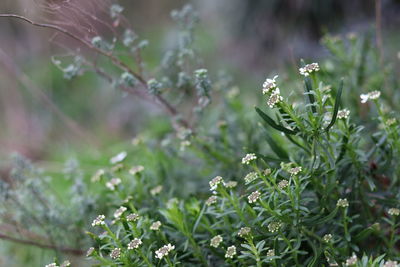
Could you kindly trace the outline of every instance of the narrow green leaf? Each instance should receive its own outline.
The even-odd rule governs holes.
[[[342,91],[343,89],[343,79],[341,79],[341,80],[337,94],[334,107],[334,110],[331,121],[327,127],[326,126],[326,131],[327,131],[335,124],[337,117],[338,110],[340,105]]]
[[[311,105],[312,114],[317,112],[315,105],[314,107],[315,102],[315,98],[313,94],[311,93],[313,89],[312,86],[311,79],[309,77],[305,77],[304,84],[305,82],[305,87],[307,97],[308,95],[309,102]]]
[[[286,128],[281,125],[277,124],[274,120],[265,113],[258,108],[256,106],[255,109],[256,111],[262,119],[269,125],[275,129],[286,134],[295,135],[297,132]]]

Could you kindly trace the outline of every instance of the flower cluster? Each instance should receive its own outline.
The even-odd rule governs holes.
[[[172,244],[167,244],[155,251],[156,256],[155,257],[159,259],[161,259],[166,256],[168,256],[168,255],[171,251],[175,249],[175,246],[171,245]]]
[[[369,100],[374,100],[379,98],[381,94],[381,92],[376,90],[374,91],[372,91],[366,94],[362,94],[360,95],[361,101],[361,103],[365,103]]]
[[[347,109],[341,109],[343,110],[339,110],[337,114],[337,118],[340,119],[347,119],[349,117],[350,113],[351,112]]]
[[[310,63],[312,64],[308,64],[301,68],[299,68],[299,70],[300,74],[306,77],[315,72],[316,72],[320,70],[319,64],[317,63]]]
[[[242,158],[242,164],[246,164],[247,165],[251,163],[253,161],[257,159],[257,156],[253,153],[248,153],[250,154],[246,154],[246,156]]]
[[[215,248],[219,247],[220,243],[224,240],[223,239],[221,235],[216,235],[218,236],[214,236],[210,241],[210,246],[211,246]]]
[[[93,220],[92,225],[92,226],[96,226],[105,225],[104,219],[105,221],[105,215],[100,215],[98,216]]]
[[[248,184],[254,181],[254,180],[258,179],[259,176],[258,175],[256,172],[251,172],[247,174],[244,179],[246,184]]]
[[[263,94],[266,94],[273,90],[277,88],[276,81],[276,80],[278,77],[278,75],[275,76],[271,79],[267,78],[263,84],[263,91],[262,89]]]
[[[212,179],[209,183],[210,187],[211,192],[212,191],[216,190],[219,184],[224,183],[223,178],[220,176],[216,176],[216,177]]]
[[[337,202],[337,207],[340,207],[345,208],[349,206],[349,203],[347,199],[339,199]]]
[[[113,178],[108,182],[106,183],[106,187],[113,191],[115,190],[116,186],[117,186],[122,182],[120,178]]]
[[[255,191],[251,193],[248,197],[248,201],[249,203],[253,203],[257,201],[261,195],[261,193],[257,191]]]
[[[236,249],[236,247],[234,246],[230,246],[229,248],[228,246],[225,256],[225,258],[229,258],[231,259],[237,254]]]
[[[130,250],[139,248],[139,247],[142,243],[141,239],[135,238],[135,239],[131,241],[128,245],[128,249]]]

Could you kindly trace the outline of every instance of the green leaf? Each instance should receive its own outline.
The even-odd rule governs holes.
[[[312,114],[317,112],[315,105],[314,107],[315,99],[315,98],[313,94],[312,93],[312,88],[311,79],[309,77],[305,77],[304,84],[305,82],[305,87],[307,97],[308,95],[309,102],[311,105]]]
[[[257,112],[262,119],[269,125],[275,129],[286,134],[293,135],[295,135],[297,132],[286,128],[281,125],[277,124],[274,120],[261,110],[259,108],[255,107],[256,112]]]
[[[330,131],[328,130],[335,124],[337,117],[338,110],[340,105],[341,96],[343,88],[343,79],[341,79],[341,80],[337,94],[335,102],[333,115],[331,121],[327,127],[326,126],[326,131]]]

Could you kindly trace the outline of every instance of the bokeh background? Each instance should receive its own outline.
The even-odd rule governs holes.
[[[400,0],[394,0],[306,0],[206,0],[198,1],[170,0],[132,0],[120,2],[125,7],[124,14],[141,38],[149,40],[149,45],[144,51],[144,58],[150,70],[159,64],[163,53],[174,41],[177,34],[169,13],[190,1],[199,13],[201,23],[196,29],[197,47],[204,59],[204,66],[214,73],[222,68],[231,74],[241,90],[243,99],[251,103],[257,96],[254,92],[258,90],[267,75],[277,74],[281,69],[295,71],[301,58],[315,62],[329,53],[321,44],[321,38],[327,33],[344,36],[372,33],[375,37],[377,17],[380,22],[379,32],[382,36],[382,44],[378,44],[385,58],[395,59],[400,57]],[[56,42],[52,31],[35,27],[17,20],[0,17],[0,170],[2,177],[6,177],[9,168],[7,159],[11,153],[17,152],[26,156],[41,166],[51,170],[59,168],[66,158],[76,155],[94,157],[143,131],[152,121],[148,120],[149,116],[156,117],[162,122],[166,120],[159,109],[153,105],[123,94],[91,73],[69,80],[63,79],[63,74],[51,61],[52,56],[65,54],[64,43]],[[20,14],[37,21],[51,22],[55,18],[42,11],[43,0],[1,0],[0,13],[11,13]],[[76,6],[89,4],[83,0],[75,0]],[[50,4],[62,4],[63,0],[48,0]],[[78,22],[80,18],[70,17]],[[3,252],[0,257],[5,257]]]

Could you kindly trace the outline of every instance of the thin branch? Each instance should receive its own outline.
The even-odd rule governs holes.
[[[23,16],[15,14],[0,14],[0,17],[11,18],[15,18],[26,22],[34,26],[44,28],[48,28],[59,32],[64,34],[77,41],[83,44],[90,49],[108,58],[112,61],[114,65],[127,72],[134,76],[146,89],[147,87],[147,83],[145,79],[139,74],[134,71],[126,64],[112,54],[112,52],[109,52],[99,49],[89,42],[85,40],[63,28],[57,25],[44,23],[39,23],[32,20]],[[171,116],[176,117],[179,115],[178,111],[161,95],[154,96],[158,103],[162,105]],[[188,122],[182,119],[180,120],[181,124],[186,127],[191,128]]]
[[[2,233],[0,233],[0,239],[6,240],[18,243],[25,245],[28,245],[37,247],[45,249],[50,249],[58,251],[69,254],[71,254],[79,256],[84,254],[84,250],[66,247],[55,246],[55,245],[44,244],[31,240],[20,239],[18,238],[12,237]]]

